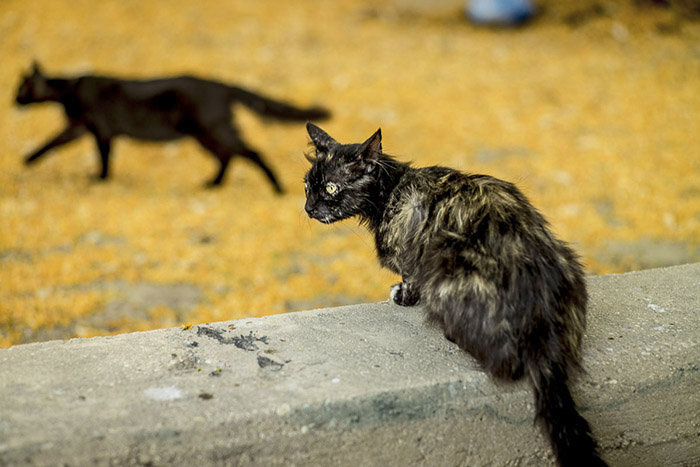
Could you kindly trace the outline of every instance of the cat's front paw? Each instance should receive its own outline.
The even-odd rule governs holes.
[[[108,181],[108,177],[101,174],[93,174],[88,177],[90,182],[92,183],[99,184],[104,183]]]
[[[397,304],[401,306],[412,306],[417,304],[420,300],[419,293],[406,283],[404,282],[393,285],[390,290],[390,298]]]
[[[23,163],[24,161],[24,165],[28,166],[33,164],[34,163],[35,163],[39,156],[39,154],[32,154],[30,155],[25,157]]]
[[[208,180],[203,184],[203,188],[212,190],[221,188],[223,186],[222,185],[221,181],[213,180]]]

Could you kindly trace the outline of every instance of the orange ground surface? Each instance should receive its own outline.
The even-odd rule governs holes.
[[[62,110],[54,104],[18,109],[12,104],[21,73],[37,58],[49,74],[95,73],[142,78],[190,73],[238,84],[305,105],[317,103],[331,108],[335,117],[322,126],[344,143],[363,140],[381,126],[385,151],[420,165],[444,164],[468,171],[485,173],[516,182],[551,221],[556,232],[578,248],[590,273],[615,272],[700,259],[700,23],[682,20],[674,10],[590,2],[538,2],[545,7],[539,21],[519,30],[481,29],[468,24],[455,12],[426,15],[391,1],[174,0],[170,2],[55,0],[48,2],[4,1],[0,4],[0,91],[0,347],[47,338],[97,335],[277,313],[307,308],[385,299],[395,277],[377,266],[370,236],[352,221],[328,227],[308,220],[303,213],[306,136],[303,126],[264,122],[243,108],[237,116],[247,138],[277,170],[289,194],[277,198],[257,168],[236,161],[222,190],[203,190],[201,184],[215,172],[215,162],[192,140],[158,145],[119,139],[114,147],[113,180],[100,185],[89,178],[97,171],[96,148],[88,136],[55,152],[28,170],[21,159],[63,126]]]

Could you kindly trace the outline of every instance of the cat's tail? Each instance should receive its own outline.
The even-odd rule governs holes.
[[[236,87],[230,87],[231,91],[232,101],[240,102],[262,116],[272,117],[277,119],[291,121],[324,120],[330,117],[330,111],[320,106],[315,106],[307,108],[300,108],[284,102],[274,100],[270,98]]]
[[[567,384],[567,371],[558,365],[552,365],[544,364],[530,369],[530,378],[534,388],[537,413],[537,418],[543,425],[546,430],[558,462],[563,467],[603,467],[607,465],[603,459],[598,455],[596,442],[592,436],[588,422],[578,412]]]

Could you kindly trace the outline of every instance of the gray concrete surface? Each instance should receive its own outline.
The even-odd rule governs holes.
[[[109,337],[28,344],[0,350],[0,465],[230,465],[537,466],[554,464],[547,444],[533,423],[532,393],[525,384],[496,384],[465,354],[424,323],[420,309],[375,303],[202,325],[186,330],[177,328]],[[584,355],[587,373],[575,381],[574,394],[598,437],[605,457],[612,466],[700,466],[700,263],[619,275],[590,277],[591,303]]]

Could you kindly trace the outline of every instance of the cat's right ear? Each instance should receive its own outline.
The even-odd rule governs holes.
[[[381,154],[382,150],[382,140],[381,129],[378,129],[375,133],[366,140],[362,145],[362,151],[365,156],[369,159],[374,159],[377,154]]]
[[[42,75],[42,72],[39,63],[35,60],[33,60],[32,65],[32,73],[35,75]]]
[[[320,128],[312,123],[308,122],[306,126],[309,135],[312,141],[318,152],[328,152],[328,150],[338,145],[338,142],[333,139],[333,138]]]

